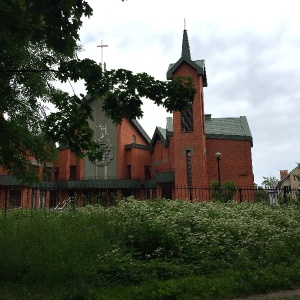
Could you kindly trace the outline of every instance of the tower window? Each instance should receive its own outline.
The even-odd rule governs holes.
[[[192,104],[189,108],[181,112],[181,126],[182,132],[189,132],[193,131],[193,117]]]
[[[191,151],[189,150],[187,150],[186,153],[187,170],[187,178],[188,186],[191,187],[192,185],[192,170],[191,155]]]

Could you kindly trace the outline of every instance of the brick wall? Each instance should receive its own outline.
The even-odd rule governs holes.
[[[207,156],[208,172],[208,176],[209,184],[212,179],[218,180],[218,169],[217,162],[214,156],[215,152],[219,152],[223,155],[220,161],[220,168],[221,182],[224,182],[226,180],[231,180],[235,182],[236,186],[241,187],[249,187],[253,188],[254,182],[254,178],[253,173],[252,166],[251,143],[247,141],[223,140],[219,139],[207,139]]]
[[[172,161],[174,148],[173,143],[173,137],[169,142],[169,146],[167,147],[166,148],[163,141],[156,141],[153,151],[151,154],[151,176],[154,177],[156,172],[165,172],[174,171],[174,161],[173,159]]]
[[[194,99],[193,106],[193,132],[181,132],[181,112],[173,112],[174,140],[175,185],[187,185],[187,173],[186,150],[190,150],[192,154],[191,162],[192,162],[192,186],[202,187],[207,186],[207,166],[205,153],[206,141],[204,127],[203,81],[202,77],[197,75],[196,70],[186,63],[184,62],[174,74],[174,77],[188,75],[192,77],[194,84],[194,86],[197,92]]]
[[[128,164],[132,166],[131,172],[132,178],[144,178],[144,165],[148,165],[150,162],[150,152],[145,150],[133,148],[129,150],[125,150],[125,145],[131,144],[135,141],[136,144],[144,145],[148,145],[148,143],[141,134],[129,120],[124,119],[118,127],[118,179],[127,179],[127,166]]]
[[[76,166],[76,180],[82,180],[83,178],[83,159],[79,159],[75,156],[74,152],[73,154],[69,149],[59,150],[59,155],[58,159],[54,162],[54,168],[59,168],[59,173],[58,180],[61,181],[69,180],[70,178],[70,167],[72,166]]]
[[[8,175],[8,172],[6,170],[1,167],[0,168],[0,175]]]
[[[59,157],[57,161],[56,161],[54,165],[59,168],[59,175],[58,180],[60,181],[67,180],[69,179],[70,171],[70,159],[71,151],[67,149],[66,149],[59,151]]]
[[[150,154],[148,150],[134,148],[131,149],[126,151],[130,151],[131,161],[131,178],[134,179],[145,180],[145,166],[149,166],[150,164]]]

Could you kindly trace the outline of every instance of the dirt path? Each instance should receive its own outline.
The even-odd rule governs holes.
[[[282,298],[286,299],[298,296],[300,297],[300,289],[295,289],[297,290],[290,290],[275,292],[270,293],[266,294],[261,294],[252,296],[235,298],[234,300],[252,300],[267,299],[271,299]]]

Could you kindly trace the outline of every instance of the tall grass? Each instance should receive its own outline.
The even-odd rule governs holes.
[[[88,207],[67,211],[15,210],[0,219],[0,284],[33,288],[42,287],[46,290],[68,291],[67,297],[76,299],[76,293],[84,299],[121,299],[126,294],[128,299],[200,299],[219,299],[258,292],[300,286],[300,209],[295,206],[268,206],[263,204],[235,203],[209,203],[193,204],[188,202],[160,200],[151,202],[128,199],[108,209],[100,207]],[[96,289],[96,293],[90,292]]]
[[[0,237],[1,250],[0,261],[0,280],[8,281],[25,284],[29,284],[38,281],[41,285],[56,284],[67,284],[78,283],[86,273],[90,273],[90,269],[93,265],[94,259],[110,251],[111,247],[111,231],[108,225],[107,216],[101,208],[96,211],[57,212],[39,211],[14,211],[9,214],[6,219],[0,219],[0,226],[1,230]]]

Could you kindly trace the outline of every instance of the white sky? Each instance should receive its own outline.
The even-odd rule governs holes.
[[[300,122],[299,112],[300,88],[300,19],[299,15],[300,1],[287,0],[283,1],[275,0],[226,0],[196,0],[175,1],[171,0],[129,0],[125,2],[118,0],[87,0],[94,10],[94,15],[89,19],[85,19],[80,34],[84,51],[79,55],[100,62],[101,58],[100,44],[101,40],[109,46],[104,49],[104,59],[108,69],[124,68],[135,72],[145,72],[161,80],[166,80],[166,73],[169,63],[174,63],[180,58],[184,19],[186,20],[192,60],[205,59],[208,82],[208,87],[204,90],[205,112],[215,117],[233,117],[246,116],[253,136],[254,145],[252,149],[253,169],[256,183],[260,184],[265,176],[275,176],[279,179],[279,170],[286,169],[291,171],[300,160],[300,138],[299,134]],[[166,127],[166,111],[153,105],[147,99],[144,103],[144,119],[138,120],[151,138],[156,126]],[[85,93],[84,89],[78,85],[74,87],[76,93]]]

